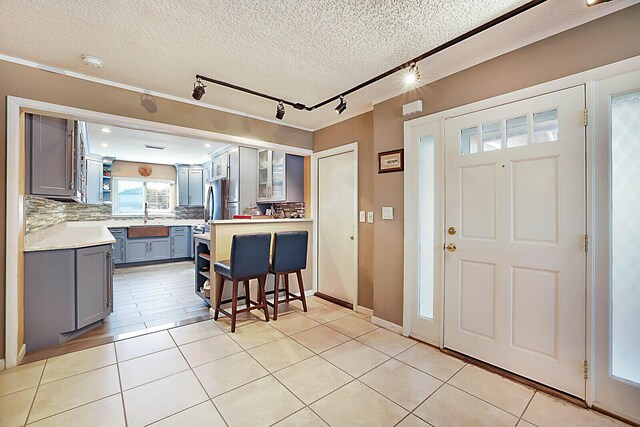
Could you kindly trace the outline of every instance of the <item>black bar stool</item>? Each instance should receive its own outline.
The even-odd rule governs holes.
[[[217,284],[214,320],[217,320],[220,312],[231,318],[231,332],[235,332],[237,314],[257,309],[264,309],[265,321],[269,322],[269,315],[266,303],[265,284],[267,275],[269,271],[269,260],[271,241],[271,233],[262,233],[258,234],[234,235],[232,240],[230,260],[215,262],[214,267]],[[225,280],[233,282],[232,306],[230,313],[220,308]],[[249,280],[258,279],[259,302],[250,301]],[[242,280],[245,292],[246,308],[238,310],[238,285]]]
[[[273,319],[277,321],[278,305],[281,303],[297,300],[301,300],[303,305],[303,310],[307,312],[307,307],[303,282],[301,270],[306,268],[307,257],[308,231],[292,231],[286,232],[274,233],[273,257],[269,272],[275,275],[274,286],[274,303],[267,303],[272,306],[274,310]],[[289,291],[289,274],[296,273],[300,294],[299,296]],[[285,299],[281,300],[279,298],[281,277],[284,277],[284,285]]]

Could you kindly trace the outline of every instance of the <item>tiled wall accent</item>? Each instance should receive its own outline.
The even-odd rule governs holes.
[[[176,219],[204,219],[204,207],[194,207],[176,206],[174,212]]]
[[[53,226],[66,221],[66,204],[61,202],[39,197],[27,195],[24,199],[25,217],[25,232],[26,234]]]
[[[263,213],[268,209],[273,208],[277,216],[284,214],[284,218],[289,218],[293,217],[304,218],[305,216],[305,203],[274,203],[272,204],[259,204],[259,208],[261,209]]]
[[[111,219],[112,210],[112,206],[108,204],[90,204],[66,203],[66,221],[95,221]]]

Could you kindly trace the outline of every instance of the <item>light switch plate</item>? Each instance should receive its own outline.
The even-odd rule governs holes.
[[[364,223],[366,219],[365,218],[365,211],[359,211],[359,222]]]
[[[393,218],[393,207],[382,207],[382,219],[387,220],[392,220]]]
[[[367,222],[369,223],[373,223],[374,221],[374,216],[373,212],[368,212],[367,215]]]

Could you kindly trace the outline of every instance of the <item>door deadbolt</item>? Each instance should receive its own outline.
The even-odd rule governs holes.
[[[450,252],[455,252],[457,248],[455,244],[451,243],[450,243],[445,246],[445,249]]]
[[[450,235],[454,235],[456,234],[456,230],[455,227],[449,227],[448,230],[448,234]]]

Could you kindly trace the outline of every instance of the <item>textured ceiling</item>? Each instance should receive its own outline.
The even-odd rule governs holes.
[[[89,153],[102,156],[114,157],[119,160],[164,164],[175,164],[179,163],[190,164],[197,164],[202,163],[209,158],[208,154],[226,146],[226,144],[200,140],[158,133],[90,123],[88,129]],[[144,148],[146,144],[154,146],[165,147],[164,151]],[[109,133],[103,132],[103,128],[110,129]]]
[[[195,74],[202,74],[284,98],[312,105],[385,71],[525,3],[521,0],[283,0],[260,1],[240,0],[153,0],[141,1],[119,0],[1,0],[0,53],[54,67],[189,99]],[[432,81],[550,35],[638,2],[634,0],[620,0],[590,8],[585,7],[584,0],[552,0],[426,61],[421,66],[423,81]],[[210,85],[202,102],[272,119],[276,108],[273,102]],[[348,98],[349,108],[342,118],[364,111],[375,101],[403,92],[399,76],[392,76]],[[320,128],[337,120],[332,104],[312,113],[287,110],[284,122],[312,129]],[[84,53],[99,56],[106,63],[103,69],[86,67],[79,58]]]

